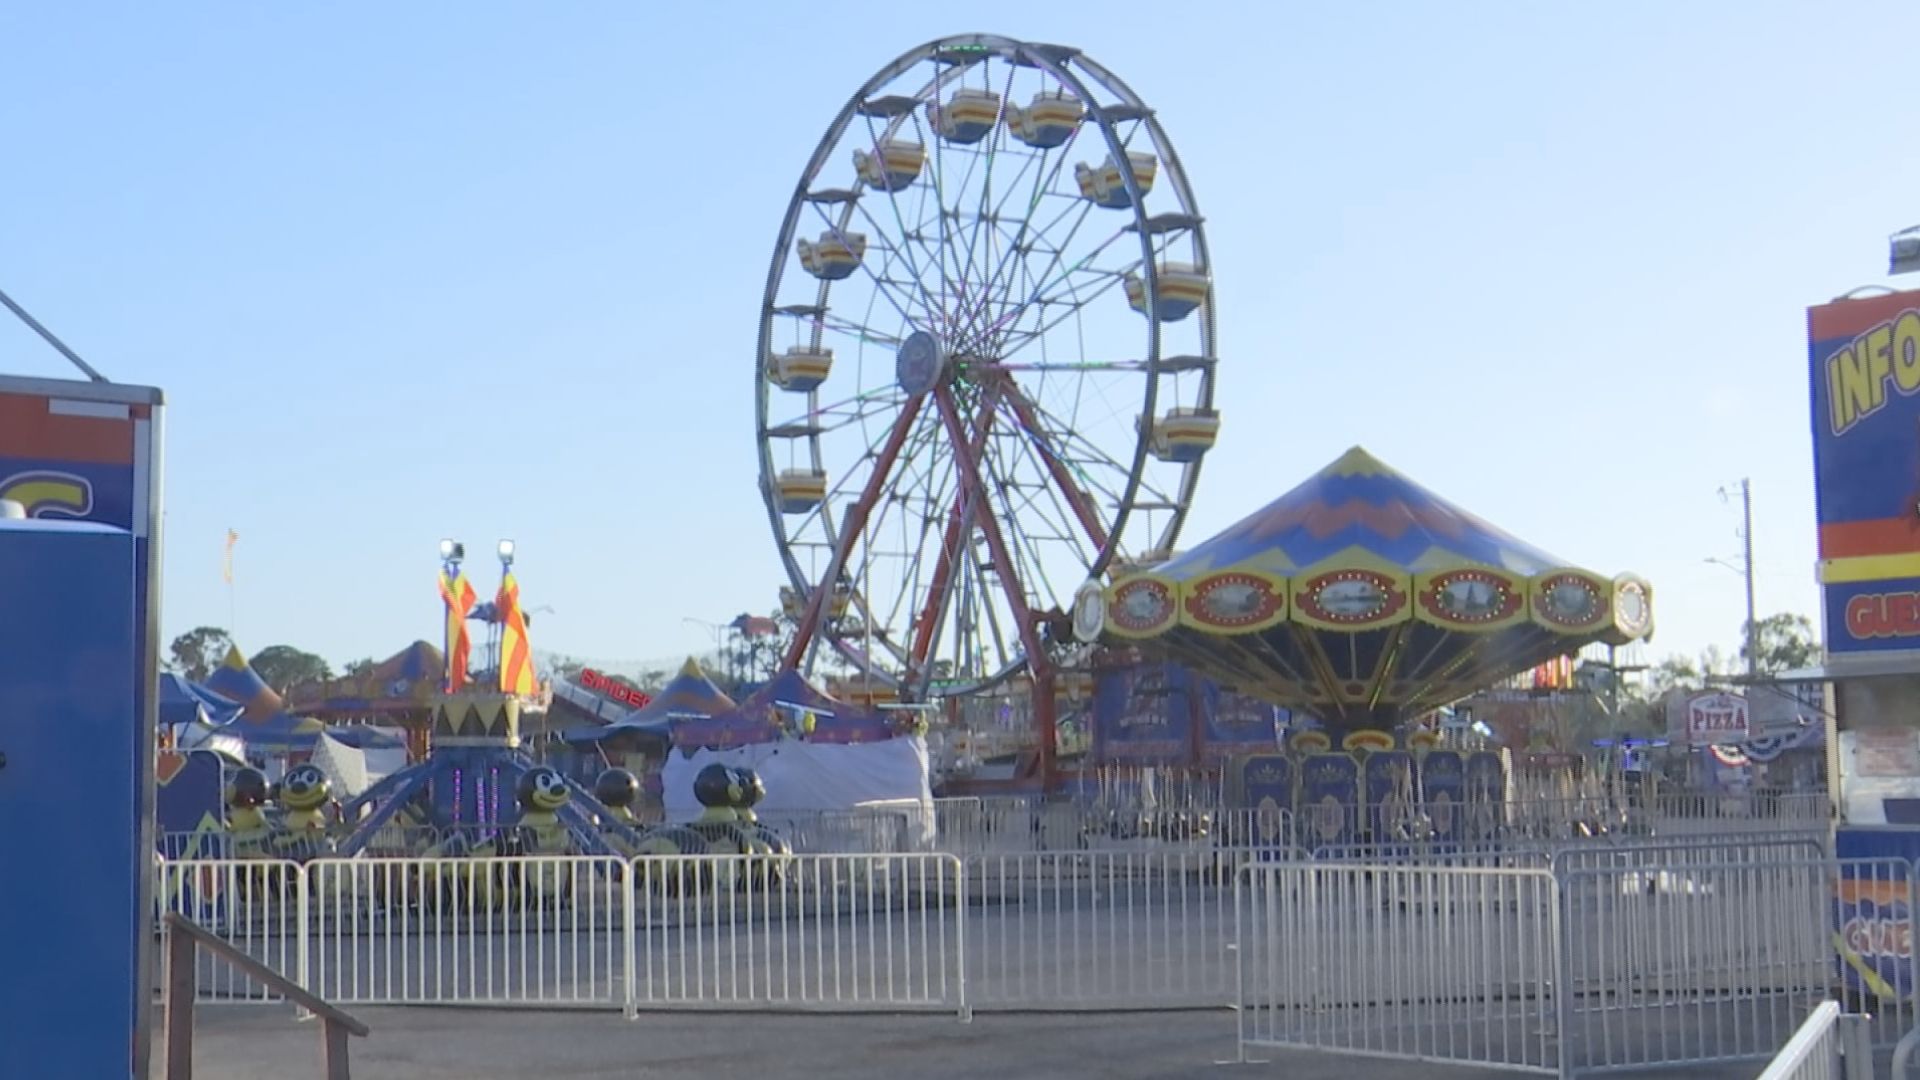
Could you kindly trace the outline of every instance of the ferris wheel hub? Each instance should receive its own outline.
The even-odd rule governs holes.
[[[941,343],[934,335],[925,331],[915,331],[906,337],[896,353],[896,380],[901,389],[911,395],[924,394],[934,389],[944,373],[946,365],[946,355]]]

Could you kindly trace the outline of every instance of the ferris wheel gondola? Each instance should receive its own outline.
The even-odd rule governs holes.
[[[805,663],[824,645],[907,701],[980,690],[1030,668],[1049,648],[1042,622],[1060,614],[1077,586],[1116,565],[1164,558],[1177,540],[1217,426],[1212,278],[1202,219],[1174,148],[1150,107],[1116,76],[1077,50],[981,34],[934,40],[901,56],[865,82],[833,121],[806,166],[780,226],[762,305],[755,369],[761,488],[786,575],[781,607],[801,625],[791,660]]]

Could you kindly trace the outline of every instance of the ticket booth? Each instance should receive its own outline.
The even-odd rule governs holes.
[[[145,1074],[143,1027],[151,989],[140,984],[141,952],[151,946],[151,919],[142,902],[153,855],[139,846],[143,761],[131,748],[140,726],[135,676],[142,637],[136,621],[136,542],[127,530],[85,522],[0,518],[0,869],[0,926],[7,927],[8,956],[0,968],[0,1076],[124,1077]]]

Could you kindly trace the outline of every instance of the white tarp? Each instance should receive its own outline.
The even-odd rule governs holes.
[[[677,749],[670,753],[662,771],[664,808],[670,820],[691,820],[703,810],[692,794],[693,781],[702,768],[714,763],[752,768],[761,778],[768,794],[758,810],[762,815],[859,810],[866,804],[906,802],[924,807],[924,821],[933,820],[929,757],[924,739],[912,736],[855,744],[832,744],[787,740],[723,749],[697,749],[690,757]]]
[[[323,733],[317,741],[310,761],[325,772],[333,784],[335,797],[343,801],[357,796],[388,775],[405,767],[407,763],[407,751],[403,747],[387,749],[355,749]]]

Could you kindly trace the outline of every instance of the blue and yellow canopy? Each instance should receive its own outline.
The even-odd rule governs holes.
[[[1164,563],[1119,573],[1103,590],[1103,636],[1169,655],[1239,689],[1348,727],[1385,726],[1400,715],[1443,705],[1507,676],[1599,640],[1621,643],[1646,636],[1652,630],[1651,589],[1638,577],[1604,578],[1543,552],[1433,494],[1356,447],[1300,485],[1217,536]]]

